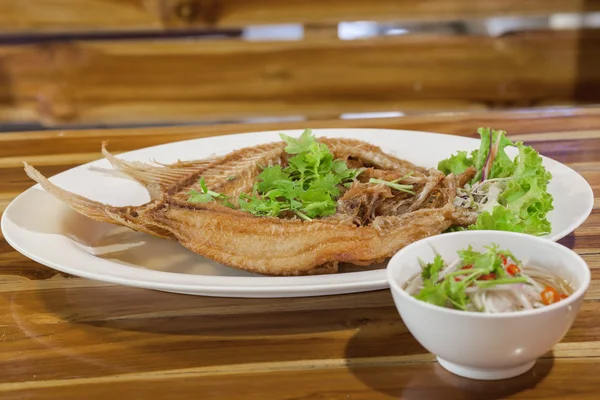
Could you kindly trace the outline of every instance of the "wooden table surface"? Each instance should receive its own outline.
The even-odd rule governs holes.
[[[528,373],[512,380],[483,382],[459,378],[445,371],[410,335],[398,315],[388,290],[358,294],[296,299],[234,299],[187,296],[113,285],[64,275],[33,262],[12,249],[0,235],[0,399],[220,399],[224,400],[311,399],[531,399],[600,398],[600,216],[597,197],[594,210],[587,222],[560,242],[576,250],[590,265],[593,281],[580,313],[568,335]],[[381,127],[413,129],[473,136],[477,127],[486,126],[507,130],[512,139],[522,139],[545,155],[571,166],[589,181],[597,194],[600,183],[600,108],[552,109],[531,111],[425,116],[386,119],[321,121],[278,124],[233,125],[121,130],[59,131],[0,134],[0,211],[31,183],[22,170],[21,161],[27,160],[49,176],[99,157],[100,141],[109,139],[113,150],[122,151],[190,138],[256,130],[310,127]]]

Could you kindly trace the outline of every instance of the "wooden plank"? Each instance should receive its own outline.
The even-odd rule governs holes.
[[[288,23],[295,22],[304,23],[350,21],[356,20],[397,21],[412,21],[416,20],[443,21],[513,15],[546,15],[559,12],[571,12],[596,11],[600,9],[600,3],[596,0],[548,0],[495,0],[491,1],[461,0],[428,1],[410,0],[401,1],[389,0],[375,0],[371,2],[356,0],[329,0],[325,2],[318,0],[289,0],[284,2],[276,0],[254,0],[250,2],[243,0],[224,0],[212,19],[223,26],[229,26],[241,23]],[[197,17],[201,19],[203,15],[200,10]]]
[[[285,0],[119,0],[3,0],[0,4],[0,31],[7,32],[103,31],[116,30],[124,31],[215,27],[239,27],[252,24],[291,23],[327,23],[358,20],[401,21],[426,20],[450,20],[511,15],[544,15],[561,12],[600,11],[600,0],[505,0],[483,1],[472,0],[418,1],[375,0],[368,2],[360,0]]]
[[[466,113],[447,113],[389,118],[289,122],[281,123],[259,123],[164,127],[154,128],[68,130],[3,133],[0,137],[0,157],[10,160],[2,165],[17,167],[17,162],[26,161],[33,155],[32,162],[45,165],[54,164],[56,154],[65,154],[96,153],[100,159],[100,144],[105,140],[109,142],[110,149],[115,152],[132,150],[160,144],[184,140],[228,134],[286,129],[325,128],[370,128],[414,130],[477,137],[476,129],[482,125],[507,130],[511,136],[535,133],[534,141],[554,140],[558,137],[563,138],[579,138],[577,131],[587,130],[600,131],[600,108],[589,108],[563,108],[484,112],[472,114]],[[74,155],[75,159],[88,156]],[[44,161],[44,156],[49,156],[48,161]]]
[[[368,359],[348,364],[344,362],[306,362],[286,370],[278,369],[288,365],[248,365],[244,371],[236,367],[210,371],[200,370],[165,371],[161,373],[117,375],[105,378],[56,380],[33,380],[21,383],[8,383],[0,384],[4,399],[19,399],[42,398],[50,400],[72,398],[100,399],[117,395],[139,399],[149,398],[158,399],[186,398],[192,394],[207,399],[252,400],[310,399],[315,398],[332,400],[427,399],[446,399],[451,400],[476,399],[542,399],[555,400],[569,399],[596,400],[597,375],[600,371],[600,359],[596,357],[575,359],[562,359],[544,358],[539,360],[531,371],[510,380],[490,381],[475,381],[455,376],[433,362],[423,363],[396,362],[382,363]]]
[[[95,0],[2,0],[0,4],[0,31],[7,33],[57,32],[66,31],[136,30],[141,29],[160,29],[162,26],[159,0],[121,0],[117,1]]]
[[[499,38],[407,36],[356,41],[320,40],[315,41],[246,43],[232,40],[192,42],[150,41],[49,43],[40,45],[0,47],[0,103],[36,112],[38,120],[48,123],[77,123],[195,121],[207,119],[271,115],[309,115],[314,118],[349,112],[402,110],[407,103],[431,103],[434,109],[442,102],[469,104],[491,103],[505,105],[528,103],[533,104],[541,99],[600,100],[600,29],[581,32],[561,31],[524,32]]]

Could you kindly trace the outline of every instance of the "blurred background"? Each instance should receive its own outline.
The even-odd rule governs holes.
[[[225,123],[230,122],[294,121],[337,118],[382,117],[432,113],[469,112],[496,109],[521,109],[598,103],[600,99],[600,0],[140,0],[0,0],[0,131]]]

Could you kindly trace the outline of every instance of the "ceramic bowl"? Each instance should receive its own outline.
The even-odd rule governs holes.
[[[434,236],[415,242],[399,251],[390,261],[387,268],[387,276],[396,306],[403,321],[419,343],[436,356],[440,365],[451,372],[461,376],[476,379],[504,379],[522,374],[532,368],[538,358],[552,349],[565,335],[570,328],[579,310],[590,281],[590,271],[585,261],[572,250],[555,242],[524,234],[496,231],[464,231]],[[421,271],[418,258],[430,263],[437,251],[448,263],[457,258],[457,251],[472,245],[474,249],[479,251],[492,244],[497,244],[503,249],[509,249],[520,261],[537,265],[557,273],[573,287],[574,293],[567,298],[551,305],[536,309],[503,313],[470,312],[441,307],[418,300],[401,289],[404,283],[415,274]]]

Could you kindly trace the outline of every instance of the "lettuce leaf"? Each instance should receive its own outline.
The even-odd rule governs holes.
[[[491,130],[488,128],[480,128],[478,131],[482,137],[482,138],[487,136],[491,137],[491,143],[490,148],[493,147],[497,148],[496,154],[493,160],[490,173],[486,178],[487,179],[503,178],[511,176],[515,170],[515,165],[513,161],[505,152],[505,148],[508,146],[513,146],[513,144],[506,136],[506,131],[500,130]],[[486,159],[489,153],[489,149],[486,149]],[[476,175],[475,179],[481,178],[481,175]],[[485,168],[485,164],[480,167]],[[479,168],[477,165],[476,167],[479,172]]]
[[[518,232],[523,233],[522,227],[518,224],[521,220],[510,210],[498,204],[493,210],[491,214],[487,211],[480,214],[477,219],[476,223],[468,227],[471,230],[496,230]]]
[[[438,169],[447,175],[451,173],[455,175],[462,174],[468,167],[473,166],[473,156],[469,157],[468,153],[465,151],[460,151],[456,153],[458,154],[452,156],[447,159],[443,160],[438,163]]]
[[[472,151],[470,155],[465,151],[459,151],[454,155],[438,163],[438,169],[446,174],[452,173],[456,175],[463,173],[469,166],[474,166],[477,172],[471,183],[477,182],[481,179],[490,151],[493,147],[497,147],[497,152],[493,162],[490,174],[485,179],[508,177],[514,172],[515,166],[513,162],[505,152],[505,148],[514,144],[506,137],[506,132],[501,130],[493,130],[489,128],[479,128],[477,131],[481,138],[480,149]]]
[[[519,150],[519,156],[515,159],[516,167],[512,179],[508,181],[507,188],[500,194],[498,202],[520,219],[518,226],[522,229],[521,232],[540,235],[551,233],[551,225],[546,217],[548,212],[554,209],[553,204],[553,198],[547,190],[547,185],[552,176],[543,166],[541,156],[533,149],[520,142],[515,143]]]
[[[477,222],[467,228],[471,230],[500,230],[526,233],[536,235],[544,235],[551,232],[551,225],[547,218],[547,214],[553,209],[553,197],[547,190],[548,183],[552,177],[542,164],[542,158],[531,146],[526,146],[521,142],[512,143],[506,136],[506,132],[501,130],[492,130],[488,128],[478,128],[481,139],[480,148],[469,155],[464,150],[438,163],[438,169],[446,174],[452,173],[459,174],[470,166],[474,166],[477,172],[470,184],[483,180],[499,178],[507,178],[505,190],[498,196],[498,203],[491,212],[486,211],[479,214]],[[510,146],[519,149],[519,155],[513,160],[506,154],[505,149]],[[495,157],[489,159],[490,151],[495,151]],[[488,161],[493,161],[490,166]]]

